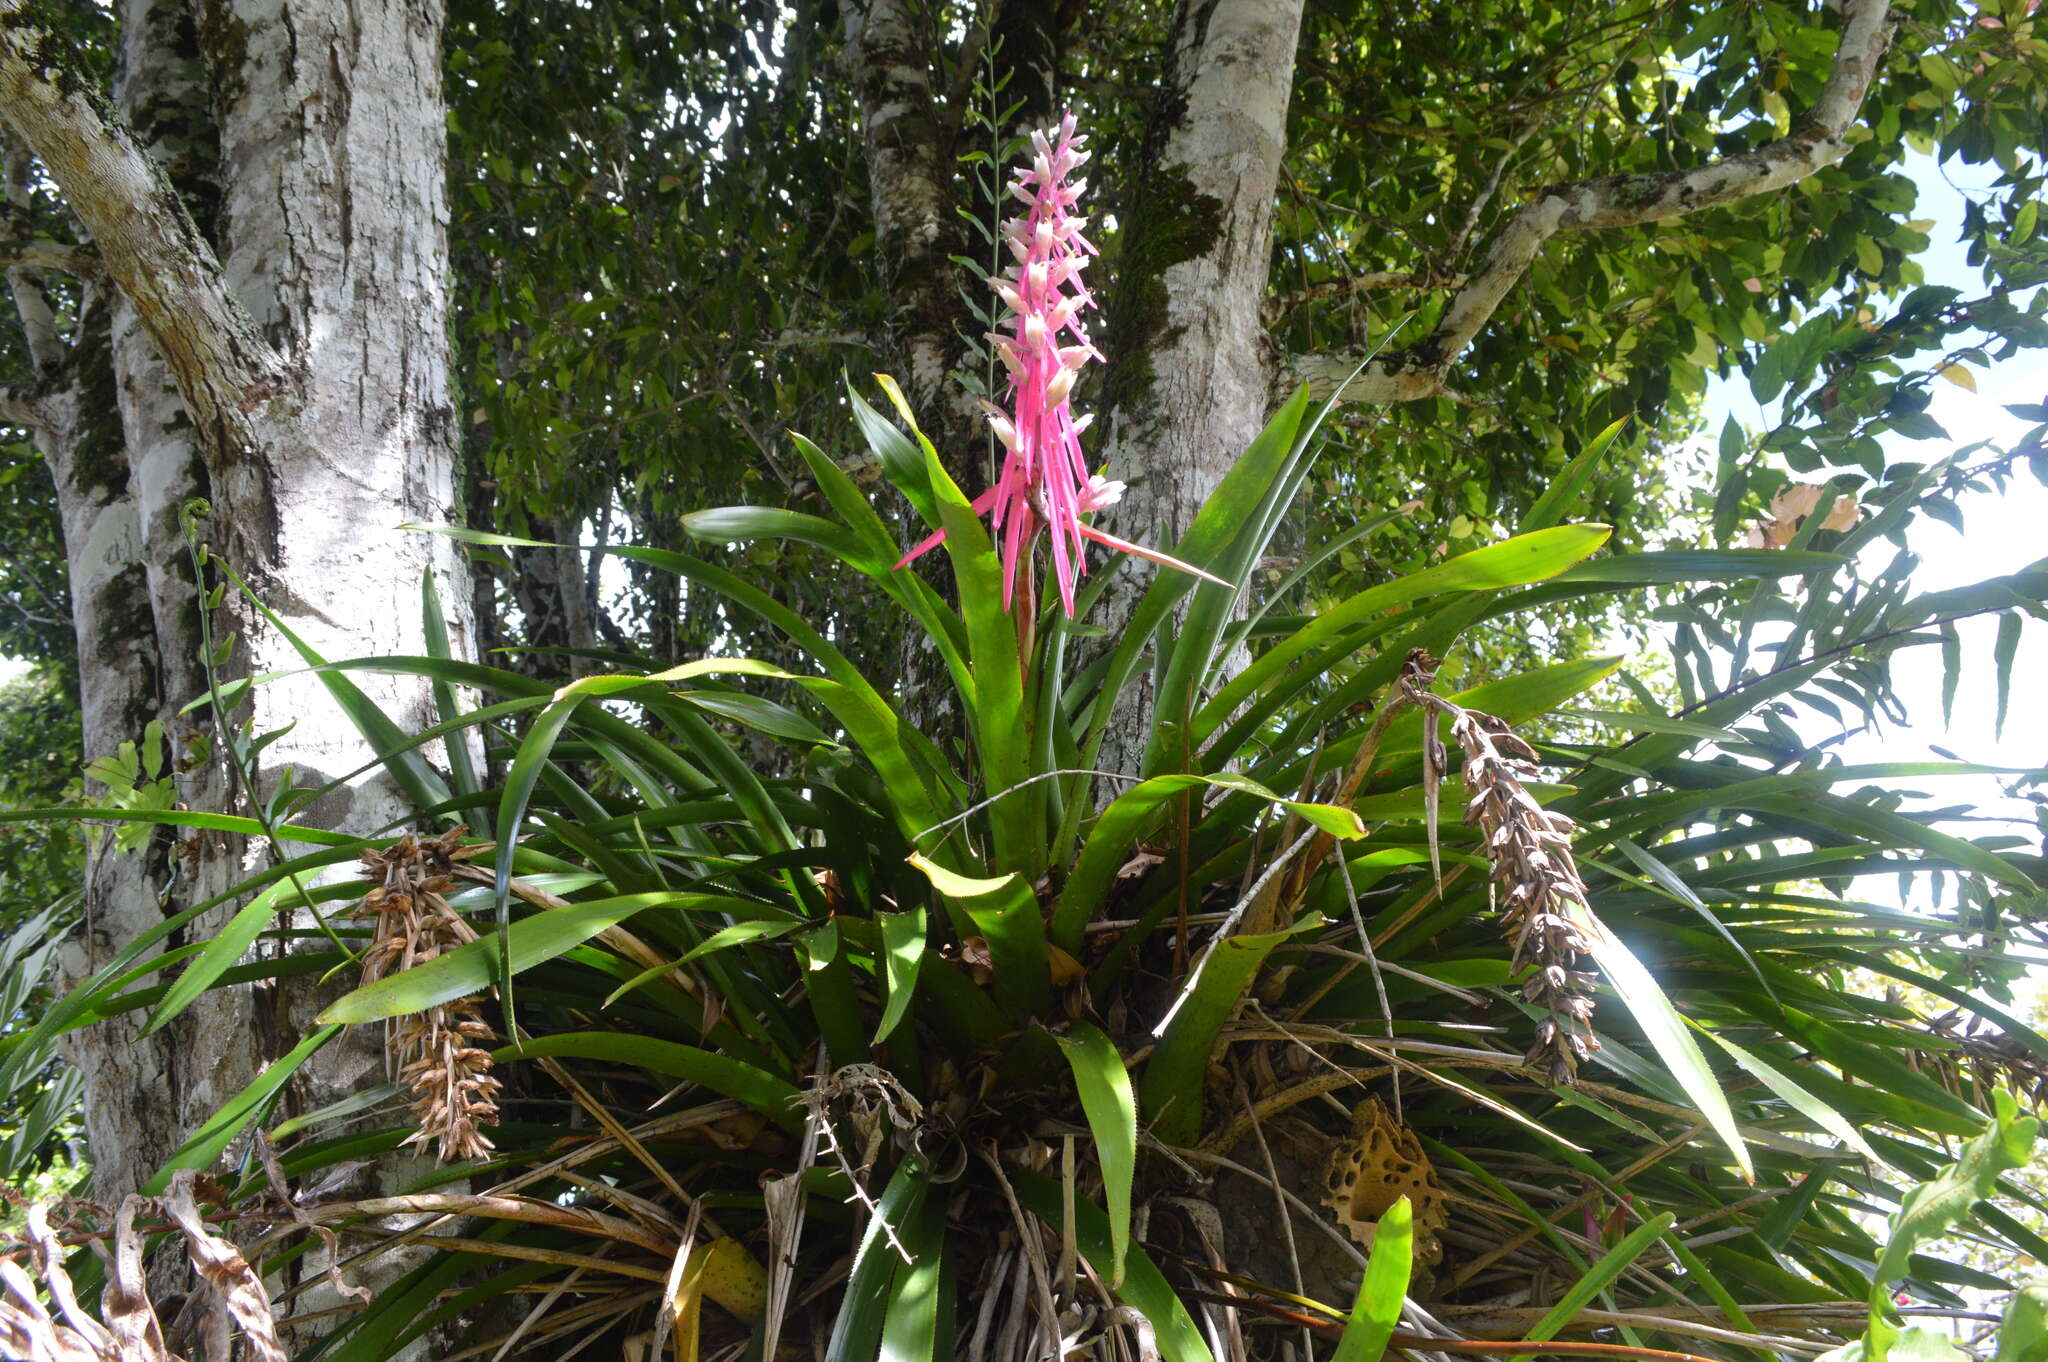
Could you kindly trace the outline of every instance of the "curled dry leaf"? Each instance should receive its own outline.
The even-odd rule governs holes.
[[[962,941],[959,950],[959,960],[967,968],[976,985],[987,985],[993,977],[993,958],[991,949],[986,939],[980,936],[970,936]]]
[[[1046,949],[1052,982],[1055,988],[1064,988],[1085,978],[1086,970],[1075,957],[1056,945],[1047,942]]]
[[[1121,881],[1141,876],[1153,867],[1164,862],[1164,856],[1150,850],[1140,847],[1116,873],[1116,879]]]
[[[0,1261],[0,1353],[8,1357],[48,1359],[52,1362],[102,1362],[108,1354],[94,1342],[53,1318],[38,1299],[34,1281],[12,1259]]]
[[[233,1243],[213,1233],[202,1220],[194,1200],[192,1170],[180,1170],[162,1200],[163,1209],[185,1238],[188,1257],[243,1334],[250,1356],[258,1362],[286,1362],[286,1353],[277,1339],[275,1319],[260,1277]]]
[[[1795,537],[1804,519],[1812,514],[1819,504],[1825,489],[1818,484],[1794,483],[1780,490],[1773,499],[1769,508],[1770,519],[1753,524],[1745,539],[1745,548],[1784,548]],[[1844,493],[1836,496],[1819,528],[1839,532],[1853,528],[1859,517],[1859,507],[1855,498]]]
[[[259,1275],[234,1245],[208,1227],[197,1209],[194,1192],[196,1174],[189,1170],[179,1172],[161,1200],[128,1195],[112,1218],[114,1243],[97,1319],[81,1305],[66,1268],[66,1250],[49,1225],[47,1204],[32,1204],[26,1214],[27,1235],[40,1283],[12,1259],[0,1259],[0,1356],[46,1362],[182,1362],[167,1342],[156,1304],[149,1299],[138,1216],[161,1209],[183,1235],[188,1257],[205,1285],[190,1298],[180,1321],[191,1319],[196,1308],[207,1316],[193,1330],[208,1342],[206,1357],[228,1357],[229,1317],[240,1327],[252,1362],[285,1362],[286,1354],[278,1342],[275,1317]]]
[[[100,1306],[114,1343],[110,1357],[126,1362],[169,1362],[170,1355],[157,1315],[148,1295],[141,1240],[133,1222],[148,1202],[132,1193],[123,1200],[117,1216],[114,1258]],[[63,1272],[61,1264],[49,1263],[46,1278],[54,1293]],[[71,1289],[67,1278],[63,1280],[64,1291]]]

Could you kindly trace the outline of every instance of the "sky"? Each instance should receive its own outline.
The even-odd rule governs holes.
[[[2029,619],[2023,628],[2013,670],[2010,707],[2002,732],[1997,729],[1994,671],[1990,661],[1998,621],[1989,616],[1959,624],[1965,668],[1950,720],[1941,715],[1942,659],[1936,646],[1913,647],[1893,654],[1894,685],[1910,716],[1907,724],[1858,733],[1841,746],[1845,760],[1861,762],[1939,759],[1938,746],[1968,761],[2007,766],[2048,767],[2048,712],[2034,700],[2048,688],[2048,624]],[[1921,591],[1943,590],[2014,572],[2048,556],[2048,489],[2023,469],[2002,493],[1977,493],[1960,502],[1964,531],[1922,518],[1908,532],[1908,545],[1922,560],[1915,579]],[[1973,372],[1977,391],[1936,379],[1929,414],[1947,430],[1955,447],[1986,439],[2008,448],[2032,425],[2006,412],[2006,404],[2048,402],[2048,371],[2037,355],[2024,354]],[[1928,155],[1912,157],[1908,169],[1921,194],[1912,216],[1935,219],[1930,249],[1919,257],[1929,284],[1947,285],[1976,296],[1986,285],[1958,242],[1965,192],[1990,184],[1988,168],[1960,168],[1952,184]],[[1947,777],[1903,783],[1939,796],[1939,803],[1974,801],[1988,811],[2025,816],[2025,802],[2006,799],[1995,777]],[[1754,431],[1766,421],[1741,374],[1709,385],[1707,430],[1716,431],[1728,413]],[[1889,459],[1926,461],[1946,454],[1952,443],[1884,437]],[[1888,562],[1895,548],[1882,539],[1868,551],[1865,567],[1874,573]],[[1813,717],[1805,734],[1814,741],[1829,735]]]

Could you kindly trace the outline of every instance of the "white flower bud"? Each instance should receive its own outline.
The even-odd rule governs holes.
[[[1057,407],[1068,400],[1076,378],[1076,373],[1073,369],[1062,368],[1047,384],[1045,400],[1048,409]]]
[[[1124,483],[1107,479],[1100,475],[1091,475],[1081,495],[1079,510],[1092,511],[1119,503],[1127,488]]]

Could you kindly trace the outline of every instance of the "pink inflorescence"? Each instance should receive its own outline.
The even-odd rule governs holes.
[[[1053,569],[1067,615],[1074,615],[1076,581],[1086,572],[1084,545],[1087,539],[1218,581],[1171,557],[1117,538],[1081,521],[1081,516],[1116,503],[1125,487],[1089,471],[1079,438],[1093,417],[1073,415],[1070,395],[1083,364],[1101,359],[1078,315],[1096,304],[1080,275],[1097,248],[1081,233],[1085,222],[1073,212],[1086,182],[1068,178],[1088,157],[1071,112],[1050,132],[1033,132],[1031,164],[1019,169],[1010,191],[1027,206],[1027,213],[1004,224],[1004,237],[1017,263],[1009,274],[988,281],[1012,314],[1011,331],[989,337],[1010,375],[1008,410],[983,400],[990,425],[1007,451],[997,483],[972,502],[1000,538],[1005,573],[1004,604],[1009,609],[1039,528],[1048,528]],[[903,566],[943,541],[943,530],[919,543],[896,566]]]

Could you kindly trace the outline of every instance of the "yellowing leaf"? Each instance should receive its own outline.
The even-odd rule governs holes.
[[[744,1322],[751,1323],[758,1320],[767,1303],[767,1277],[765,1271],[737,1240],[725,1236],[693,1252],[691,1265],[685,1270],[685,1289],[695,1280],[704,1295]]]
[[[1769,91],[1762,96],[1762,102],[1779,135],[1782,136],[1789,132],[1791,124],[1791,113],[1789,104],[1784,95],[1776,91]]]
[[[677,1340],[676,1356],[683,1362],[697,1362],[702,1301],[707,1297],[747,1324],[758,1321],[768,1301],[766,1273],[738,1241],[723,1236],[693,1249],[675,1281],[670,1321]]]
[[[1977,392],[1977,386],[1973,375],[1970,370],[1960,363],[1951,363],[1937,371],[1939,376],[1952,384],[1973,393]]]

